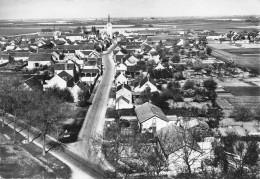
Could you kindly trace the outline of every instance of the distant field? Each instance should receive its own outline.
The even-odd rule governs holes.
[[[258,22],[231,21],[218,21],[214,20],[194,19],[170,19],[165,18],[161,19],[150,20],[132,19],[119,20],[114,19],[112,20],[113,30],[135,30],[135,28],[148,29],[163,29],[171,31],[182,30],[191,30],[189,29],[198,30],[208,30],[217,32],[221,32],[225,33],[231,30],[241,31],[257,29],[258,25]],[[46,22],[52,23],[56,21],[38,21],[33,21],[0,21],[0,35],[15,35],[20,34],[37,32],[43,28],[53,28],[53,25],[39,25],[39,23]],[[71,25],[65,25],[57,24],[55,29],[74,29],[78,26],[86,26],[88,29],[92,26],[97,26],[98,29],[103,29],[103,27],[106,23],[106,19],[102,20],[94,21],[68,21]],[[154,27],[149,27],[150,23]]]
[[[229,53],[223,50],[213,50],[212,55],[224,61],[226,61],[232,58],[236,60],[235,61],[239,66],[247,68],[254,71],[255,73],[260,74],[260,59],[258,54],[248,55],[246,55],[244,56],[240,54],[243,53],[243,49],[241,49],[242,52],[237,51],[237,53]]]
[[[224,87],[224,88],[226,91],[230,91],[232,95],[233,94],[235,96],[260,96],[260,87],[254,86],[249,87],[241,86],[242,87],[236,86],[237,87],[227,86],[229,87]]]

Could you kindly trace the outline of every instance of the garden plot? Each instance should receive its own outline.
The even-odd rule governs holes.
[[[218,84],[218,86],[225,86],[223,87],[228,86],[235,86],[233,87],[240,86],[238,87],[242,86],[246,86],[249,87],[253,85],[250,84],[235,78],[227,78],[225,79],[223,80],[225,81],[221,81],[218,79],[214,79]]]

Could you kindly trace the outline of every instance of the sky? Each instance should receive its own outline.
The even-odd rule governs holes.
[[[0,19],[11,19],[56,18],[98,18],[107,17],[107,13],[112,17],[165,17],[188,16],[212,16],[235,15],[260,15],[260,0],[0,0]]]

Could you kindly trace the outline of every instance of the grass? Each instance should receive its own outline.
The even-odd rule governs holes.
[[[45,157],[41,157],[42,149],[32,143],[25,144],[21,144],[19,141],[26,139],[17,132],[15,138],[17,142],[16,144],[7,144],[4,139],[4,135],[0,135],[0,141],[4,141],[0,143],[0,177],[7,178],[62,178],[66,179],[71,177],[71,171],[69,167],[53,156],[51,154],[47,153]],[[13,134],[13,130],[6,126],[2,127],[0,121],[0,129],[1,133],[6,134],[10,137],[12,142],[14,139]],[[53,170],[52,172],[48,171],[44,166],[47,166]]]

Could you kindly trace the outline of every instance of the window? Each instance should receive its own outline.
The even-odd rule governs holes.
[[[39,67],[39,63],[35,63],[35,67]]]
[[[81,73],[81,77],[85,77],[85,73]]]
[[[86,76],[87,77],[91,77],[91,73],[87,73]]]

